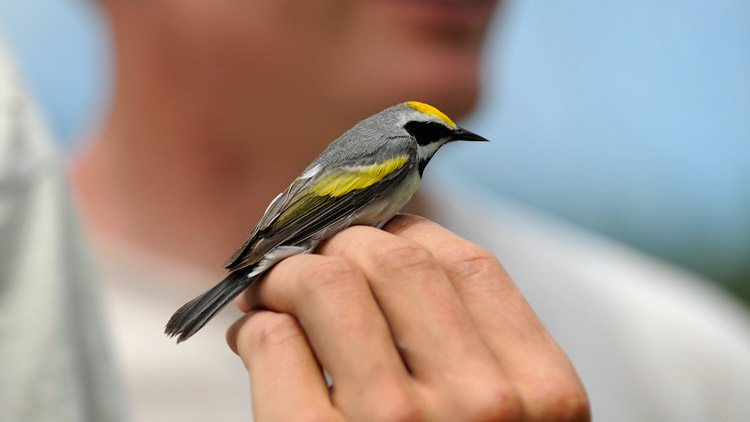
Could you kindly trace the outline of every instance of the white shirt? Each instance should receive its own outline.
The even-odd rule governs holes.
[[[117,363],[123,374],[127,391],[127,402],[131,420],[135,422],[168,422],[247,421],[252,420],[248,374],[241,360],[228,347],[225,340],[225,331],[241,314],[231,303],[188,341],[178,344],[164,334],[164,326],[172,314],[186,302],[221,280],[217,273],[172,260],[168,257],[147,253],[136,247],[99,233],[94,237],[105,294],[105,300]]]

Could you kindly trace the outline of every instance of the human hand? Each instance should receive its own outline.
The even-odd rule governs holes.
[[[421,217],[399,215],[382,230],[360,226],[348,228],[321,245],[317,254],[296,255],[279,263],[264,280],[247,290],[235,302],[247,315],[231,326],[226,335],[230,347],[241,357],[250,374],[255,421],[314,420],[420,421],[425,420],[472,421],[590,421],[590,413],[586,393],[566,355],[549,335],[497,259],[484,249]],[[329,372],[334,384],[329,389],[320,366]]]

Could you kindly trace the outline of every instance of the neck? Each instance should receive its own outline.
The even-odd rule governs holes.
[[[94,231],[112,237],[125,239],[154,250],[207,267],[218,267],[242,241],[265,206],[283,186],[273,182],[293,179],[291,168],[265,166],[266,161],[283,162],[277,158],[270,158],[263,152],[242,154],[212,141],[194,120],[180,130],[140,131],[137,124],[123,128],[113,121],[104,128],[90,148],[82,153],[74,163],[72,173],[75,189],[83,210]]]

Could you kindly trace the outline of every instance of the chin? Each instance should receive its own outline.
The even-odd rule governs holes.
[[[467,114],[477,102],[480,86],[478,54],[448,54],[442,53],[429,58],[423,58],[415,64],[411,72],[405,72],[404,79],[396,85],[401,87],[400,91],[401,95],[410,94],[408,100],[412,99],[429,103],[435,106],[453,118],[458,119]]]
[[[338,76],[330,83],[324,84],[327,88],[320,94],[327,97],[332,108],[339,109],[339,105],[348,104],[341,111],[349,120],[371,114],[399,102],[414,100],[425,102],[433,105],[455,119],[461,118],[470,111],[478,99],[479,87],[479,48],[457,48],[436,43],[413,43],[409,45],[400,45],[390,44],[386,49],[381,45],[374,55],[372,48],[367,55],[357,55],[358,60],[330,73]],[[346,69],[346,73],[339,70]]]
[[[479,60],[485,32],[495,0],[468,0],[459,2],[450,0],[365,0],[353,24],[359,30],[344,41],[334,62],[338,65],[328,71],[327,76],[336,75],[328,86],[341,87],[328,94],[339,100],[344,98],[363,107],[353,107],[358,111],[374,112],[400,101],[415,100],[430,103],[454,118],[459,118],[469,112],[477,100],[479,91]]]
[[[342,113],[357,113],[350,118],[358,119],[400,102],[415,100],[428,103],[436,107],[454,119],[460,119],[469,113],[477,102],[479,90],[477,77],[473,75],[458,79],[436,75],[431,75],[430,77],[404,78],[389,84],[378,85],[378,87],[370,86],[366,89],[360,91],[358,106],[354,106],[352,101],[338,102],[352,106]],[[349,96],[350,100],[354,97]]]

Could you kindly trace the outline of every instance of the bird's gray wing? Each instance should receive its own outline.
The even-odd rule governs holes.
[[[341,230],[351,222],[351,216],[381,195],[387,192],[401,181],[416,164],[413,158],[409,158],[404,164],[386,175],[376,183],[360,189],[355,189],[343,196],[321,195],[304,191],[327,174],[322,172],[298,186],[292,185],[273,202],[249,238],[227,263],[224,267],[234,270],[255,264],[267,253],[278,246],[293,246],[305,244],[330,227],[342,224]],[[297,192],[292,196],[292,191]]]

